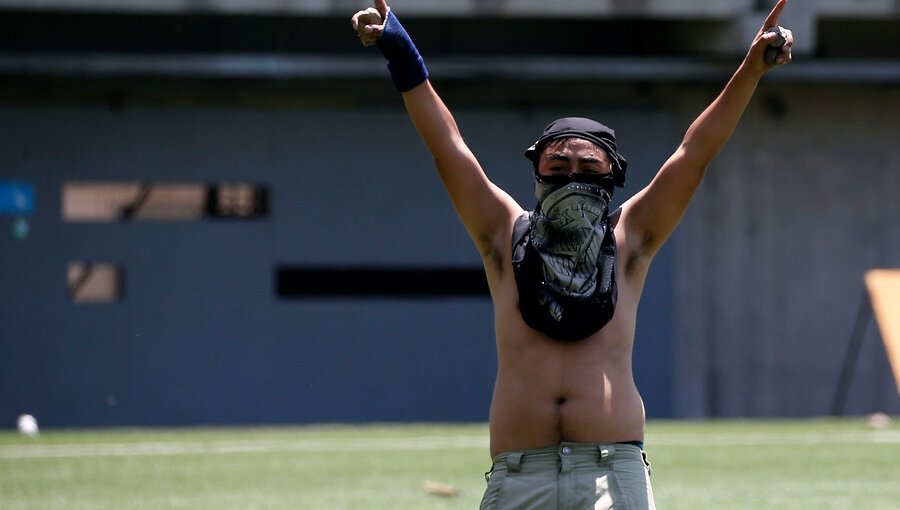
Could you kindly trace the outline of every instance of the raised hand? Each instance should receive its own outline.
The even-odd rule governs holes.
[[[793,43],[793,35],[791,30],[778,26],[778,20],[788,0],[778,0],[754,39],[747,56],[746,63],[752,68],[760,72],[767,72],[776,66],[790,63],[792,59],[791,51]],[[776,47],[774,59],[770,60],[766,58],[766,51]]]
[[[384,28],[384,22],[390,9],[385,0],[375,0],[374,6],[358,12],[351,17],[351,24],[353,28],[357,33],[363,45],[367,47],[374,45],[383,32]]]

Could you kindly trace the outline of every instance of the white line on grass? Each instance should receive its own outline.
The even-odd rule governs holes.
[[[648,436],[647,443],[669,446],[700,446],[704,445],[723,446],[799,445],[809,445],[842,443],[859,443],[896,444],[900,443],[900,431],[894,430],[881,430],[879,431],[839,432],[771,432],[767,433],[751,432],[746,433],[736,432],[706,433],[701,435],[672,433],[666,434],[655,434]]]
[[[0,446],[0,459],[84,457],[144,456],[151,455],[180,455],[295,452],[306,453],[331,452],[436,450],[451,449],[487,449],[489,440],[484,436],[460,436],[446,437],[433,436],[408,438],[351,438],[258,440],[176,441],[153,442],[72,444],[42,445],[41,444]]]
[[[419,451],[457,449],[488,449],[488,438],[483,435],[461,436],[423,436],[407,438],[351,438],[289,439],[178,441],[120,443],[60,444],[33,444],[0,446],[0,459],[54,458],[73,457],[101,457],[272,453],[294,452],[299,453],[332,453],[370,451]],[[808,445],[843,443],[872,444],[900,444],[900,431],[894,430],[851,432],[797,432],[755,433],[727,432],[703,434],[687,434],[670,433],[650,434],[647,438],[648,445],[693,447],[707,445],[721,446]]]

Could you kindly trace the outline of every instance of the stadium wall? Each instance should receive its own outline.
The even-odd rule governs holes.
[[[780,85],[772,81],[762,87],[743,120],[738,132],[710,169],[675,239],[676,271],[675,287],[677,414],[681,416],[806,416],[828,413],[832,406],[865,294],[863,274],[871,268],[900,268],[900,147],[892,140],[900,129],[900,91],[895,87]],[[855,414],[884,410],[896,413],[900,405],[876,323],[868,316],[866,332],[848,392],[845,412]],[[681,105],[699,104],[706,94],[684,95]],[[681,111],[685,123],[694,113],[693,107]]]
[[[400,421],[486,421],[496,364],[491,309],[487,295],[391,295],[387,289],[330,289],[327,295],[279,296],[278,268],[375,271],[463,269],[479,270],[479,258],[455,216],[426,154],[395,96],[390,104],[375,108],[290,109],[186,107],[8,106],[0,110],[0,164],[4,177],[33,185],[36,205],[26,235],[13,235],[18,217],[2,216],[0,301],[0,413],[12,424],[17,413],[29,412],[50,427],[211,424]],[[154,221],[124,218],[110,222],[65,221],[60,210],[64,184],[104,182],[182,183],[253,182],[269,190],[269,213],[257,220]],[[557,111],[482,111],[464,106],[458,110],[460,122],[493,178],[526,205],[531,205],[531,169],[521,153]],[[646,293],[638,353],[639,382],[653,414],[672,416],[671,265],[665,253],[654,270],[657,276]],[[664,115],[595,111],[582,112],[611,120],[634,149],[632,193],[669,148],[670,126]],[[67,292],[67,267],[71,262],[110,263],[122,268],[124,284],[121,298],[111,303],[75,303]]]

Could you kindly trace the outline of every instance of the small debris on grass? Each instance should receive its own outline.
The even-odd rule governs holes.
[[[437,496],[452,498],[460,495],[459,489],[451,485],[432,481],[427,481],[423,483],[423,488],[426,493]]]
[[[866,417],[866,422],[871,429],[878,430],[884,429],[890,426],[892,422],[891,417],[884,413],[878,412],[870,414]]]

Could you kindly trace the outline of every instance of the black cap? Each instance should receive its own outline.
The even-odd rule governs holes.
[[[610,128],[600,123],[586,118],[570,117],[556,120],[547,126],[539,139],[525,151],[525,156],[537,167],[543,149],[550,141],[568,138],[578,138],[587,140],[597,145],[605,150],[611,160],[615,185],[620,187],[624,186],[627,161],[618,151],[616,143],[615,132]]]

